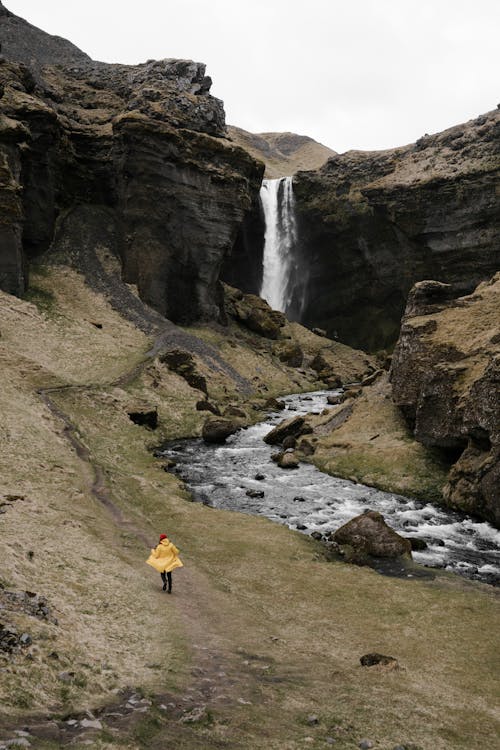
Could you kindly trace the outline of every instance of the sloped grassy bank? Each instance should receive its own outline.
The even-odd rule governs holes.
[[[68,269],[53,269],[37,283],[53,295],[50,310],[42,312],[32,304],[2,294],[2,412],[5,416],[2,458],[2,496],[19,495],[0,517],[2,540],[2,597],[6,591],[30,590],[45,596],[57,623],[5,608],[2,617],[33,637],[33,645],[2,659],[2,726],[13,721],[29,727],[32,715],[61,717],[118,700],[120,690],[128,685],[152,698],[153,705],[134,722],[105,726],[92,734],[95,747],[158,748],[175,741],[177,747],[285,748],[324,747],[329,736],[339,748],[354,748],[364,736],[386,750],[400,744],[430,750],[494,745],[497,727],[494,711],[497,599],[494,589],[446,577],[430,582],[383,579],[370,570],[326,562],[316,542],[263,519],[218,511],[190,502],[181,481],[162,469],[149,450],[158,435],[130,421],[127,411],[140,406],[157,406],[161,432],[172,437],[197,433],[205,416],[194,407],[200,396],[185,380],[156,362],[148,362],[139,378],[129,383],[118,379],[143,359],[152,341],[123,319]],[[249,393],[249,402],[297,388],[297,377],[305,390],[308,378],[262,350],[257,354],[245,333],[225,338],[229,364],[266,384],[269,391]],[[175,594],[167,600],[144,560],[160,529],[170,534],[180,548],[185,567],[174,579]],[[76,436],[89,452],[89,462],[81,461],[67,440],[63,425],[37,396],[36,388],[73,384],[50,395],[74,426]],[[389,672],[360,667],[359,657],[372,650],[396,656],[401,669]],[[215,371],[208,388],[212,398],[242,401],[238,389],[228,376]],[[110,513],[92,492],[95,465],[101,469],[107,495],[118,513]],[[184,723],[179,720],[195,704],[203,709],[197,722]],[[160,711],[155,696],[168,694],[176,708]],[[223,330],[205,334],[222,342]],[[60,679],[63,672],[75,674],[66,682]],[[199,370],[209,366],[200,358]]]

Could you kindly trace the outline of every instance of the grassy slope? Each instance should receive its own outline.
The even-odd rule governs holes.
[[[392,402],[390,385],[385,374],[371,386],[364,388],[361,396],[352,402],[353,413],[341,426],[332,431],[318,429],[319,435],[318,447],[313,457],[314,463],[323,470],[338,476],[348,477],[388,491],[396,492],[429,501],[438,502],[442,499],[442,490],[447,478],[448,467],[439,456],[415,441],[401,414]]]
[[[492,589],[446,577],[433,581],[403,581],[381,577],[369,570],[326,562],[314,541],[263,519],[214,510],[190,502],[176,477],[163,471],[145,448],[159,438],[130,422],[125,412],[133,404],[157,403],[164,432],[176,436],[198,431],[203,417],[193,407],[200,395],[174,374],[151,364],[140,379],[126,386],[107,385],[140,361],[151,343],[91,292],[73,272],[60,270],[34,281],[44,290],[45,314],[30,304],[2,294],[3,441],[2,464],[3,493],[24,495],[0,519],[2,538],[1,576],[11,589],[30,589],[45,595],[59,620],[59,626],[9,612],[8,619],[34,635],[33,661],[18,655],[2,674],[0,699],[6,714],[24,716],[37,709],[60,712],[110,701],[111,691],[129,684],[155,694],[170,690],[180,699],[200,681],[190,673],[201,661],[215,688],[207,699],[212,721],[189,726],[151,714],[115,740],[127,747],[163,747],[174,740],[178,748],[324,748],[327,735],[336,738],[335,748],[352,748],[367,735],[383,750],[411,742],[426,750],[495,746],[494,710],[497,598]],[[53,397],[75,425],[94,462],[103,469],[112,502],[121,513],[118,520],[91,495],[92,470],[78,458],[62,433],[64,425],[52,416],[35,393],[35,388],[63,382],[100,386],[62,391]],[[307,385],[294,370],[293,378],[264,352],[251,352],[244,337],[202,330],[202,334],[219,344],[232,364],[246,374],[254,371],[271,393]],[[174,574],[175,595],[167,600],[159,589],[157,575],[144,565],[148,544],[165,528],[181,549],[186,568]],[[403,669],[392,673],[360,668],[359,656],[374,649],[397,657]],[[211,396],[236,400],[233,384],[219,376],[210,380]],[[61,670],[76,671],[69,686],[56,678]],[[310,727],[305,718],[314,712],[320,720]],[[111,736],[94,746],[112,747]],[[101,331],[87,321],[101,322]],[[55,650],[60,659],[47,658]]]

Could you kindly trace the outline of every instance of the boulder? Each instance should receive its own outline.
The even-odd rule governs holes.
[[[403,556],[411,556],[411,544],[409,540],[401,536],[386,524],[382,514],[371,510],[355,517],[334,532],[332,539],[340,545],[347,545],[360,553],[375,557],[392,558]]]
[[[289,341],[283,342],[276,345],[273,350],[274,354],[278,357],[281,362],[283,362],[291,367],[301,367],[304,355],[301,347],[296,343]]]
[[[268,398],[264,405],[264,408],[274,411],[280,411],[285,409],[286,405],[284,401],[271,397],[272,398]]]
[[[250,294],[244,294],[238,289],[234,289],[228,285],[224,285],[225,297],[226,305],[225,309],[228,316],[233,318],[250,330],[266,338],[277,340],[281,335],[281,328],[285,325],[286,319],[283,313],[272,309],[266,301],[256,295]]]
[[[285,469],[293,469],[298,468],[300,462],[295,452],[291,451],[286,451],[278,454],[276,462],[279,467]]]
[[[249,497],[252,498],[262,498],[266,495],[265,494],[263,490],[248,489],[245,494]]]
[[[327,403],[330,405],[339,405],[343,400],[343,395],[341,394],[331,394],[327,396]]]
[[[285,450],[289,449],[293,449],[297,446],[297,441],[295,437],[294,437],[290,435],[283,440],[283,447]]]
[[[226,438],[238,431],[240,429],[240,425],[233,420],[222,417],[217,417],[209,417],[205,422],[202,429],[202,436],[204,441],[208,443],[225,443]]]
[[[302,434],[307,434],[312,432],[312,428],[305,423],[305,418],[301,416],[297,416],[283,422],[278,425],[263,438],[265,442],[272,445],[283,443],[284,439],[290,436],[296,438]]]

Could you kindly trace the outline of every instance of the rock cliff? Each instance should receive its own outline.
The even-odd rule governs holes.
[[[234,244],[237,232],[259,189],[263,166],[226,139],[223,103],[210,95],[211,79],[205,75],[205,65],[188,60],[167,59],[131,66],[94,62],[70,43],[30,26],[0,5],[0,38],[3,56],[0,61],[1,116],[0,121],[0,205],[2,209],[0,275],[0,288],[19,295],[26,289],[28,260],[50,249],[71,221],[71,214],[83,206],[97,207],[96,215],[105,217],[101,223],[93,222],[90,240],[96,248],[103,234],[112,234],[122,262],[124,280],[137,285],[141,298],[162,314],[177,322],[218,318],[222,310],[222,294],[218,279],[221,265]]]
[[[394,402],[401,408],[417,439],[425,445],[440,448],[452,464],[444,492],[444,500],[448,505],[480,516],[500,526],[500,327],[500,272],[489,281],[481,283],[473,294],[452,299],[452,287],[432,280],[417,283],[410,294],[392,364],[391,375]]]
[[[319,171],[301,172],[294,177],[294,189],[300,229],[303,263],[310,269],[309,293],[303,320],[308,325],[320,326],[349,344],[372,350],[392,345],[398,336],[400,321],[409,289],[417,281],[430,278],[453,285],[458,294],[468,293],[481,281],[491,276],[500,266],[498,191],[500,144],[500,114],[498,110],[435,135],[422,137],[415,144],[382,152],[350,152],[332,157]]]

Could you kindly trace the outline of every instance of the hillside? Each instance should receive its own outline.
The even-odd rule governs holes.
[[[329,158],[337,153],[309,137],[292,133],[264,133],[254,134],[237,127],[229,125],[227,129],[230,140],[247,151],[252,156],[266,165],[264,176],[270,179],[293,174],[298,171],[316,169],[322,166]]]
[[[310,538],[260,518],[219,511],[191,503],[181,482],[152,456],[151,448],[163,439],[197,434],[205,417],[194,408],[201,394],[160,362],[149,337],[122,316],[71,267],[51,264],[34,269],[30,302],[2,293],[2,412],[4,416],[2,463],[2,628],[28,634],[33,642],[10,655],[0,651],[3,669],[0,738],[8,739],[18,727],[26,728],[38,748],[91,741],[95,747],[112,748],[117,742],[129,748],[160,747],[174,739],[178,748],[243,748],[322,747],[329,736],[346,750],[368,736],[379,748],[468,749],[479,739],[484,746],[494,742],[495,724],[492,712],[495,639],[476,640],[471,633],[494,632],[498,600],[492,588],[445,577],[429,580],[387,579],[367,569],[327,561],[320,546]],[[289,368],[272,355],[273,342],[232,322],[228,330],[167,328],[155,334],[159,346],[192,350],[198,372],[208,378],[210,399],[222,407],[230,401],[249,410],[270,395],[316,386],[313,370]],[[167,602],[154,573],[143,564],[159,532],[166,530],[180,548],[185,567],[174,576],[174,595]],[[374,649],[397,657],[402,669],[390,672],[360,668],[359,656]],[[157,407],[160,427],[154,432],[131,422],[129,411]],[[367,366],[366,359],[336,346],[346,377]],[[23,590],[44,598],[47,614],[37,614]],[[308,333],[309,357],[324,346],[325,340]],[[304,345],[304,335],[295,324],[288,332]],[[248,372],[259,373],[257,380],[247,381]]]

